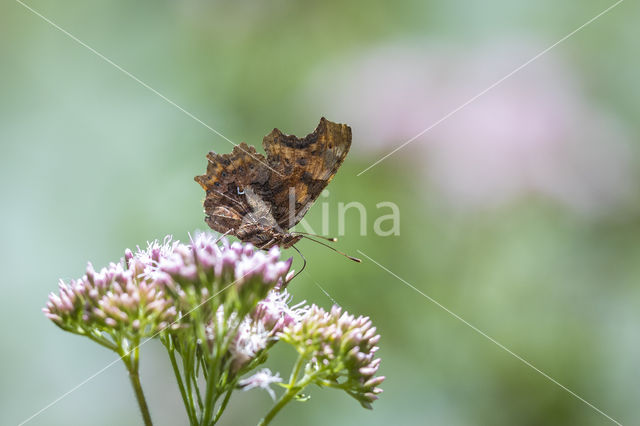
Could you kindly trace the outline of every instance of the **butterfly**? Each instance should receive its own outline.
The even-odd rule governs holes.
[[[303,233],[288,231],[299,222],[323,190],[336,174],[350,148],[352,136],[350,127],[344,124],[333,123],[323,117],[314,131],[303,138],[285,134],[276,128],[263,138],[263,147],[266,153],[266,158],[244,142],[236,145],[230,154],[209,153],[206,173],[193,178],[206,192],[204,203],[205,221],[209,227],[220,233],[233,235],[242,241],[251,243],[258,248],[267,249],[276,246],[287,248],[291,247],[304,237]]]

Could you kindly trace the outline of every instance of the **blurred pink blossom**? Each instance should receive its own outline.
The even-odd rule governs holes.
[[[388,166],[402,158],[413,158],[419,165],[420,171],[454,206],[470,208],[495,206],[526,194],[543,195],[581,213],[599,213],[624,202],[632,193],[633,171],[626,132],[621,123],[585,95],[578,70],[572,69],[552,51],[527,66],[386,160]],[[424,130],[535,55],[546,47],[523,42],[466,49],[450,47],[416,47],[404,44],[376,48],[350,60],[335,63],[315,74],[305,95],[307,105],[311,98],[322,112],[351,125],[354,130],[354,148],[373,162]]]

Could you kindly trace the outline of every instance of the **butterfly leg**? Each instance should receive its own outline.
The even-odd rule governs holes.
[[[234,232],[236,230],[232,229],[230,229],[225,232],[226,233],[220,234],[220,236],[216,239],[215,244],[218,244],[223,238],[229,234]]]
[[[272,246],[277,244],[277,240],[274,238],[272,238],[257,248],[260,248],[258,249],[265,250],[272,247],[270,246]]]

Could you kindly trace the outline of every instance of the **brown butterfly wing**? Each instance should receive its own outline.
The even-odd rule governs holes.
[[[230,154],[216,154],[211,152],[206,156],[209,161],[206,173],[195,177],[195,181],[199,183],[206,192],[204,208],[206,214],[205,221],[211,228],[218,232],[225,233],[231,230],[234,235],[241,225],[251,222],[258,222],[257,212],[255,212],[255,196],[250,201],[246,194],[246,189],[254,185],[262,186],[268,182],[271,172],[266,165],[266,159],[253,148],[244,143],[235,147]]]
[[[263,139],[263,146],[267,154],[267,162],[273,170],[267,183],[268,188],[261,188],[260,195],[266,197],[272,206],[272,213],[279,226],[284,229],[289,229],[300,221],[310,207],[334,176],[348,153],[351,143],[351,130],[349,126],[328,121],[323,117],[315,130],[304,138],[284,134],[276,128]]]
[[[336,173],[347,154],[351,143],[351,130],[347,125],[332,123],[323,117],[315,131],[303,138],[287,135],[275,129],[263,139],[263,145],[267,154],[267,158],[256,152],[254,148],[243,143],[235,147],[230,154],[216,154],[212,152],[207,155],[209,161],[206,173],[194,178],[207,191],[204,205],[206,223],[213,229],[222,233],[229,232],[244,241],[248,241],[260,246],[278,244],[291,245],[297,240],[286,234],[286,230],[299,222],[305,213]]]

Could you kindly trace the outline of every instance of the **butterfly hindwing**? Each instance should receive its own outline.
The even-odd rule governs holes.
[[[195,180],[206,190],[206,197],[204,203],[204,208],[207,215],[205,220],[210,227],[219,232],[225,233],[230,230],[237,230],[243,222],[245,223],[253,217],[253,210],[245,194],[245,188],[255,184],[267,182],[269,178],[269,173],[264,156],[256,152],[254,148],[242,143],[234,148],[230,154],[217,154],[210,152],[207,156],[208,162],[207,171],[204,175],[196,176]]]

